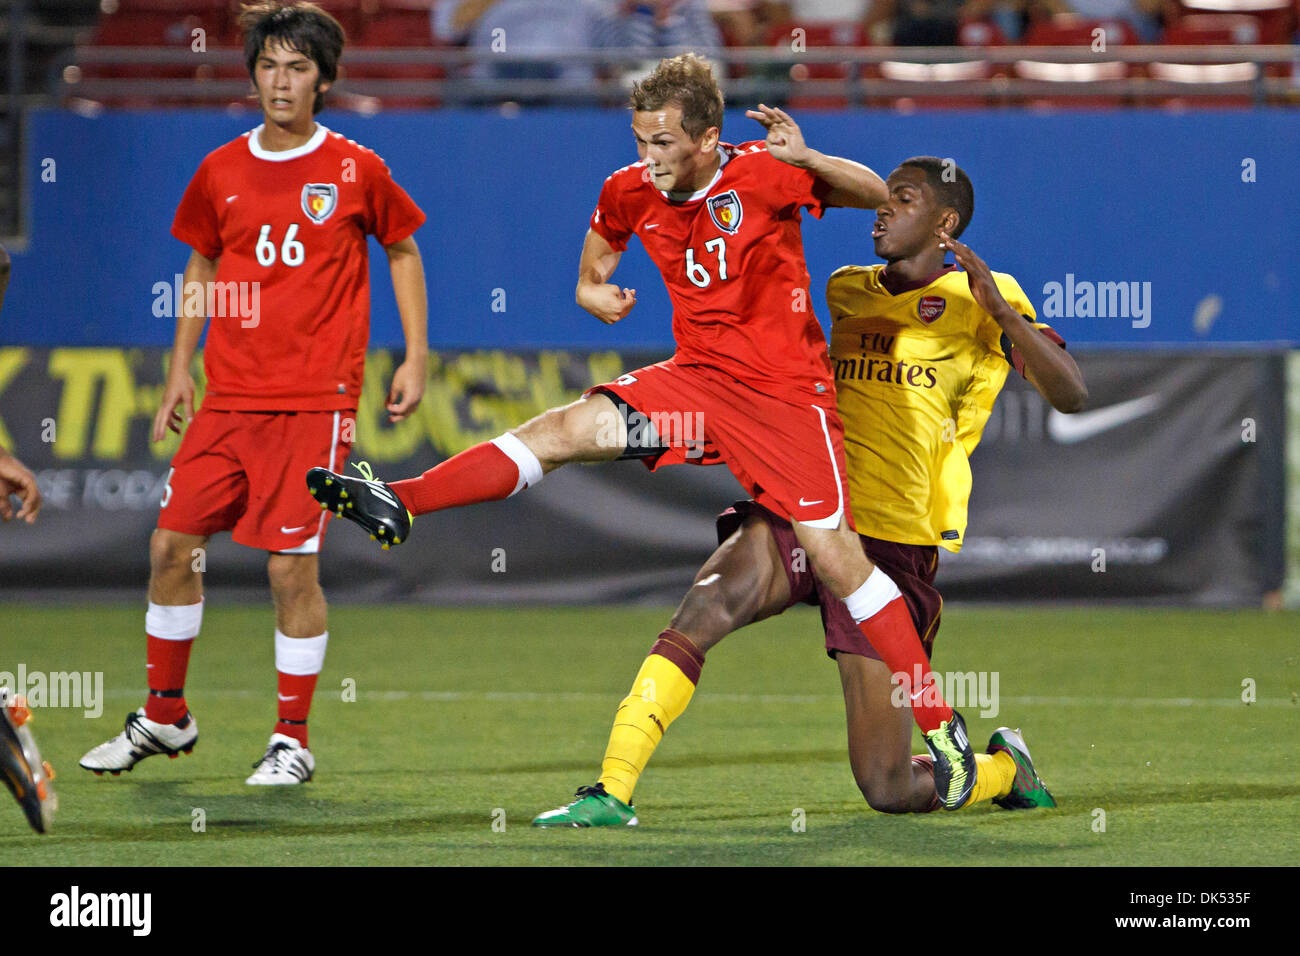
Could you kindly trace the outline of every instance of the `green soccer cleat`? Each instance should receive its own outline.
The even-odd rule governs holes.
[[[1006,809],[1031,809],[1037,807],[1056,807],[1057,803],[1036,772],[1027,747],[1019,730],[1001,727],[991,737],[986,751],[991,754],[1001,751],[1008,753],[1016,763],[1016,775],[1010,792],[1007,796],[993,799],[995,804]]]
[[[638,820],[634,807],[626,804],[606,792],[603,784],[598,782],[595,786],[582,786],[575,793],[577,799],[566,806],[542,813],[531,822],[534,827],[545,828],[576,828],[622,826],[637,826]]]
[[[309,492],[321,505],[322,509],[329,510],[358,524],[368,532],[373,540],[378,540],[385,551],[409,537],[413,517],[387,483],[375,479],[367,461],[352,464],[364,478],[352,478],[317,467],[308,470],[306,481]]]
[[[952,717],[935,730],[923,735],[928,750],[934,762],[934,777],[936,793],[946,810],[955,810],[965,805],[973,791],[976,780],[976,765],[974,753],[970,746],[963,718],[954,709]]]

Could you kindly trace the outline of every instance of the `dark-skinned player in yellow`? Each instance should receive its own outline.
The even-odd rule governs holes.
[[[1034,320],[1034,309],[1013,277],[995,272],[957,238],[971,219],[975,202],[970,179],[954,163],[933,157],[916,157],[901,164],[887,179],[888,200],[877,208],[872,243],[886,265],[842,267],[828,280],[827,299],[833,319],[831,345],[856,529],[866,554],[897,582],[929,656],[943,603],[934,583],[939,547],[957,551],[965,531],[971,476],[968,461],[1008,373],[1015,368],[1060,412],[1081,411],[1088,397],[1081,373],[1056,332]],[[838,664],[845,698],[851,768],[868,805],[882,812],[925,812],[938,809],[932,759],[911,753],[912,709],[895,690],[900,681],[856,631],[846,609],[808,570],[788,521],[749,500],[718,517],[719,547],[704,565],[661,639],[696,647],[702,653],[684,679],[651,653],[619,707],[598,782],[579,789],[576,801],[535,818],[538,827],[626,826],[638,823],[632,791],[667,727],[685,710],[700,676],[704,654],[730,632],[801,602],[821,605],[828,653]],[[1003,727],[993,734],[987,753],[977,755],[976,783],[966,807],[990,800],[1011,810],[1056,804],[1036,773],[1020,732]],[[965,272],[943,263],[948,250]]]

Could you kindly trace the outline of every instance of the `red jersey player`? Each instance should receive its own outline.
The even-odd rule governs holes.
[[[762,106],[746,114],[767,128],[767,140],[733,146],[719,142],[724,100],[706,62],[692,54],[666,59],[632,91],[633,127],[641,160],[608,176],[591,219],[579,267],[577,302],[606,324],[622,320],[635,305],[635,292],[608,282],[631,235],[637,235],[662,273],[674,306],[673,329],[678,348],[672,359],[632,372],[493,440],[463,452],[416,479],[391,484],[347,478],[323,468],[308,473],[308,487],[323,504],[362,525],[386,545],[406,538],[414,514],[510,496],[564,464],[639,457],[655,468],[674,463],[725,464],[761,504],[793,522],[800,548],[832,593],[845,602],[863,635],[896,675],[925,674],[921,688],[908,688],[917,722],[935,759],[937,793],[950,809],[964,804],[975,781],[975,760],[960,717],[935,693],[928,660],[896,583],[866,558],[849,521],[842,432],[825,337],[812,311],[800,234],[802,209],[820,217],[827,206],[877,207],[888,195],[882,179],[864,165],[811,150],[788,114]],[[688,639],[665,632],[651,651],[666,661],[658,692],[687,696],[704,656]]]
[[[152,541],[148,612],[146,618],[149,698],[145,707],[128,716],[123,734],[87,753],[80,765],[97,773],[129,771],[143,757],[191,751],[198,729],[182,695],[190,648],[200,629],[203,604],[199,554],[212,533],[230,530],[235,542],[269,552],[267,567],[276,614],[275,650],[280,718],[248,784],[297,784],[311,778],[316,762],[307,747],[307,715],[328,640],[325,599],[318,583],[318,559],[326,518],[298,483],[284,480],[316,465],[339,467],[348,457],[361,385],[369,322],[367,235],[385,246],[407,345],[407,359],[394,374],[388,408],[391,421],[406,417],[423,395],[427,358],[427,308],[422,263],[412,235],[426,218],[376,154],[313,120],[335,76],[345,37],[337,21],[311,3],[265,3],[242,8],[246,60],[264,113],[264,124],[207,155],[190,184],[176,213],[172,234],[194,248],[184,275],[187,290],[196,282],[208,295],[184,296],[164,395],[151,432],[155,441],[189,423],[172,466]],[[193,413],[195,385],[187,370],[209,312],[212,316],[204,353],[207,390],[201,409]]]

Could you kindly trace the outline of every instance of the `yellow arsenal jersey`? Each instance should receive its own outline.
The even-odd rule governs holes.
[[[845,446],[854,519],[858,533],[900,543],[941,546],[959,552],[964,537],[972,478],[968,458],[977,445],[996,398],[1011,368],[1010,346],[997,322],[973,300],[965,273],[952,268],[922,286],[892,295],[880,282],[883,266],[843,266],[828,279],[827,300],[832,317],[831,349],[840,414],[845,427]],[[1036,313],[1014,277],[994,272],[995,281],[1007,303],[1032,321]]]

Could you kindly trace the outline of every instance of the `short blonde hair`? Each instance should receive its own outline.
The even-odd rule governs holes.
[[[711,127],[722,129],[724,98],[708,62],[692,52],[660,61],[653,73],[633,86],[630,101],[631,108],[638,112],[658,110],[667,105],[676,105],[682,112],[682,128],[693,140],[697,140]]]

